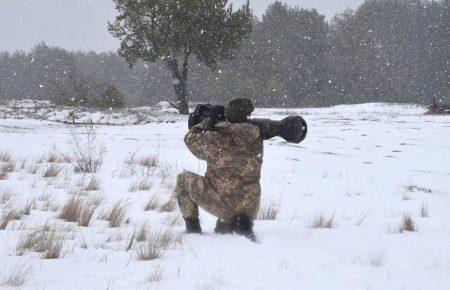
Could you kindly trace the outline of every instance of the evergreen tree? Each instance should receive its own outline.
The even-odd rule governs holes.
[[[203,63],[210,68],[214,68],[219,60],[232,57],[231,51],[239,46],[240,42],[251,32],[251,14],[248,1],[238,11],[233,11],[227,0],[188,0],[184,1],[172,0],[145,0],[141,1],[127,0],[113,0],[119,13],[114,23],[110,23],[109,29],[112,34],[121,40],[120,55],[126,58],[129,64],[133,65],[137,60],[143,60],[147,62],[154,62],[161,59],[165,62],[172,75],[173,83],[178,102],[174,106],[183,114],[188,114],[188,96],[187,83],[189,68],[189,59],[191,55],[195,55],[199,62]]]

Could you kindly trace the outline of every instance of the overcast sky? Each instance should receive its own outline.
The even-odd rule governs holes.
[[[71,50],[93,50],[98,52],[116,50],[119,42],[110,36],[107,30],[107,21],[113,20],[115,15],[114,5],[111,0],[0,0],[0,50],[14,51],[18,49],[29,50],[34,44],[44,41],[48,44],[55,45]],[[343,11],[348,8],[355,8],[364,0],[288,0],[282,1],[291,5],[307,8],[315,8],[329,19],[336,13]],[[268,5],[275,0],[251,0],[250,3],[255,14],[260,18]],[[234,0],[235,5],[241,5],[245,0]]]

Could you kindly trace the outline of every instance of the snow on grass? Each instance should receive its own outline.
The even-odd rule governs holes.
[[[256,220],[254,230],[259,243],[253,243],[237,235],[214,235],[215,218],[201,210],[202,235],[184,235],[184,224],[173,196],[176,175],[184,169],[203,174],[207,166],[190,154],[182,141],[187,128],[187,118],[160,112],[157,118],[171,122],[153,122],[138,126],[95,126],[95,141],[90,148],[102,148],[101,162],[93,175],[79,170],[73,148],[73,125],[32,119],[26,116],[54,116],[42,119],[64,120],[64,109],[51,108],[51,104],[38,104],[36,108],[23,103],[20,110],[10,110],[0,122],[0,187],[0,220],[7,221],[0,233],[0,288],[17,286],[23,289],[324,289],[342,290],[363,289],[427,289],[445,290],[449,288],[450,200],[450,116],[423,116],[424,107],[408,105],[370,104],[311,109],[257,109],[254,117],[268,117],[279,120],[290,114],[302,114],[309,123],[309,136],[301,145],[289,144],[278,138],[266,141],[262,177],[262,196],[261,219]],[[93,119],[103,122],[116,116],[115,124],[133,124],[136,114],[124,112],[99,113],[83,111],[77,120]],[[90,127],[75,129],[81,148],[86,142]],[[100,154],[90,154],[86,154],[93,162]],[[26,265],[34,265],[29,272]]]

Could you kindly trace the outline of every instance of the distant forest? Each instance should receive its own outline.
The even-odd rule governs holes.
[[[336,16],[329,22],[315,10],[298,9],[276,2],[270,5],[261,19],[254,19],[253,33],[234,54],[234,59],[221,62],[214,72],[193,61],[190,67],[189,92],[191,102],[224,103],[234,97],[249,97],[260,107],[307,107],[354,103],[377,102],[400,102],[430,104],[433,100],[449,103],[450,96],[450,0],[432,1],[410,0],[366,0],[356,11],[349,10]],[[0,99],[18,98],[51,99],[61,104],[73,104],[91,106],[110,106],[96,101],[107,94],[118,107],[124,104],[128,106],[152,105],[162,100],[174,100],[174,95],[170,74],[164,63],[138,63],[132,70],[117,53],[71,52],[42,43],[37,45],[29,52],[18,51],[13,53],[0,52]]]

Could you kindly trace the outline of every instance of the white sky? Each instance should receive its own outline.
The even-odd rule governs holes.
[[[71,50],[81,50],[108,51],[117,49],[119,43],[107,32],[107,21],[113,21],[115,14],[114,6],[111,0],[0,0],[0,50],[13,51],[17,49],[29,50],[35,44],[44,41],[48,44],[55,45]],[[347,8],[356,8],[363,0],[288,0],[282,1],[296,7],[315,8],[329,19],[337,12],[343,11]],[[260,17],[268,5],[275,0],[251,0],[250,2],[255,14]],[[236,6],[242,4],[246,0],[233,0]]]

